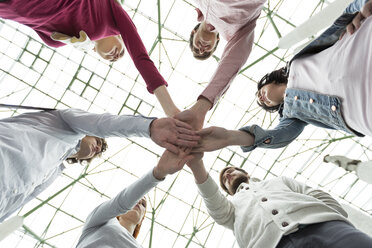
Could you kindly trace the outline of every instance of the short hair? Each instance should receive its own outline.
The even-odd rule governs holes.
[[[194,28],[191,33],[190,36],[189,42],[189,46],[193,54],[194,58],[198,59],[199,60],[205,60],[207,59],[213,54],[217,47],[219,43],[219,33],[217,33],[217,41],[214,47],[210,52],[204,53],[201,55],[194,53],[194,48],[193,44],[194,34],[198,29],[201,23],[198,23]]]
[[[91,161],[98,157],[101,157],[103,153],[107,150],[108,146],[106,140],[104,138],[100,138],[102,143],[101,151],[95,154],[92,158],[86,159],[82,159],[72,158],[70,157],[66,159],[66,162],[70,164],[80,163],[81,164],[85,163],[87,164],[91,163]]]
[[[244,169],[237,167],[233,166],[229,166],[224,168],[223,168],[220,173],[219,176],[220,188],[221,186],[222,190],[229,194],[230,194],[230,193],[224,184],[222,179],[223,177],[223,173],[224,175],[225,171],[231,168],[235,168],[234,169],[242,172],[246,174],[248,174]]]
[[[279,69],[265,75],[259,82],[257,86],[258,90],[257,89],[256,96],[257,96],[261,88],[265,86],[273,83],[276,84],[287,84],[288,82],[288,71],[287,67],[284,67]],[[257,100],[258,105],[267,111],[271,113],[278,111],[280,108],[281,104],[274,106],[269,107],[265,104],[258,101]]]

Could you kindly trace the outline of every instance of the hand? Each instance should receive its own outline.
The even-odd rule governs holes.
[[[175,118],[191,125],[194,129],[195,130],[200,130],[203,126],[204,121],[206,113],[207,113],[212,106],[212,102],[211,104],[207,99],[202,97],[196,102],[194,106],[193,106],[189,109],[179,113],[175,115]]]
[[[200,152],[196,153],[191,153],[193,156],[193,158],[186,163],[189,168],[193,171],[193,170],[197,168],[196,167],[200,165],[200,161],[201,161],[204,155],[204,153]]]
[[[196,146],[200,138],[195,131],[192,131],[192,127],[186,123],[172,118],[160,118],[162,119],[157,119],[152,122],[150,128],[150,136],[153,141],[160,146],[165,148],[178,155],[179,150],[177,146],[184,147],[192,147]]]
[[[187,166],[190,168],[194,176],[195,180],[195,181],[197,184],[201,184],[205,182],[206,181],[208,177],[208,173],[205,168],[202,158],[204,154],[202,153],[195,153],[194,158],[187,162]]]
[[[229,145],[229,132],[225,128],[217,127],[213,126],[213,127],[206,128],[201,130],[196,133],[201,136],[201,140],[199,142],[198,146],[192,149],[192,152],[197,152],[214,151],[225,147]]]
[[[352,23],[349,24],[346,29],[348,33],[352,34],[357,31],[360,27],[362,23],[367,17],[371,16],[372,12],[372,1],[368,1],[362,8],[359,13],[355,16],[352,22]]]
[[[175,173],[176,172],[182,169],[186,162],[190,161],[194,158],[194,154],[189,154],[182,150],[181,149],[178,155],[166,150],[163,154],[159,161],[157,166],[154,168],[153,173],[155,178],[160,179],[158,180],[163,179],[166,175]]]
[[[205,117],[206,116],[201,113],[198,113],[195,111],[191,109],[188,109],[175,115],[175,118],[179,120],[189,124],[195,130],[200,130],[203,126],[204,121]]]

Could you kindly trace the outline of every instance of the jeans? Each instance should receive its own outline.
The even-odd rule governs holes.
[[[353,247],[362,248],[372,248],[372,238],[366,234],[358,230],[351,225],[343,221],[330,221],[321,223],[312,224],[300,229],[296,232],[283,237],[280,242],[275,248],[355,248]]]

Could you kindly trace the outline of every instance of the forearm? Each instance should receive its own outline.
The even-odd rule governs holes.
[[[129,137],[133,136],[142,137],[149,137],[149,127],[154,118],[145,117],[141,116],[121,115],[113,115],[108,113],[100,114],[96,114],[77,109],[67,109],[65,110],[59,110],[58,112],[63,121],[74,131],[81,134],[100,137],[104,138],[111,137]]]
[[[208,172],[207,172],[203,163],[203,160],[199,160],[198,162],[193,163],[191,167],[190,167],[195,179],[196,184],[201,184],[203,183],[207,180],[208,176]]]
[[[101,225],[111,219],[132,209],[135,204],[149,191],[159,183],[160,181],[154,178],[152,171],[149,171],[136,181],[124,189],[113,198],[103,203],[93,210],[91,214],[88,217],[84,227],[84,230]]]
[[[247,132],[238,130],[228,130],[228,145],[231,146],[235,145],[242,146],[252,146],[254,143],[254,136],[251,134]]]
[[[213,107],[213,104],[206,98],[201,96],[197,101],[192,107],[191,109],[197,112],[198,113],[203,114],[205,116],[208,111]]]
[[[233,205],[226,197],[221,194],[215,181],[207,175],[207,179],[202,183],[197,185],[199,192],[205,203],[209,214],[217,223],[224,226],[229,229],[233,230],[234,224],[235,209]]]
[[[173,101],[165,85],[162,85],[154,90],[154,93],[162,107],[165,113],[168,117],[172,117],[176,115],[180,111],[176,106]]]

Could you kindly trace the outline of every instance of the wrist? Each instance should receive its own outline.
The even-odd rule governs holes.
[[[250,134],[244,131],[236,130],[228,130],[228,143],[231,147],[231,145],[246,146],[251,146],[253,143],[253,136]]]
[[[149,126],[149,137],[152,138],[153,133],[153,129],[155,122],[159,119],[155,119],[152,121],[151,122]]]
[[[155,178],[156,179],[160,181],[165,179],[166,175],[166,173],[162,172],[161,169],[160,170],[158,166],[157,166],[155,167],[154,167],[153,171],[153,175]]]
[[[204,114],[205,115],[212,107],[213,106],[211,102],[206,98],[201,96],[198,100],[193,106],[192,109],[200,113],[200,112]]]

